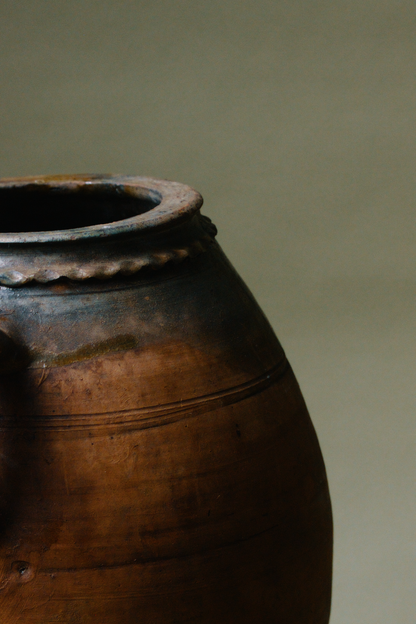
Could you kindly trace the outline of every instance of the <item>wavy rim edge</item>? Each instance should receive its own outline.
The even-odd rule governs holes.
[[[75,266],[70,262],[66,267],[64,263],[56,264],[51,268],[47,267],[25,268],[21,267],[13,269],[0,270],[0,285],[11,287],[22,286],[31,282],[44,284],[56,281],[63,278],[78,282],[82,282],[94,278],[104,281],[120,275],[125,277],[136,274],[142,269],[148,267],[154,269],[161,268],[170,262],[179,263],[188,257],[193,258],[206,251],[214,241],[212,237],[207,236],[194,241],[185,247],[149,252],[137,258],[122,259],[107,263],[99,261],[87,265]]]

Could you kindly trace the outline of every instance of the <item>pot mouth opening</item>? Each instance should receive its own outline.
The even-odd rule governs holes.
[[[109,184],[104,187],[92,184],[73,189],[45,184],[28,184],[24,186],[11,188],[0,188],[0,233],[42,232],[62,230],[69,230],[108,224],[144,214],[159,205],[160,201],[148,198],[135,197],[116,185]]]
[[[108,237],[149,229],[162,228],[196,212],[202,203],[200,195],[185,185],[173,182],[130,176],[81,176],[46,176],[31,178],[0,180],[0,243],[31,243],[75,241],[85,239]]]

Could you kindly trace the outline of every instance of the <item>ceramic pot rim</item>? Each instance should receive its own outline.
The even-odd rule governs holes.
[[[39,176],[0,179],[0,200],[2,189],[22,189],[35,186],[72,191],[77,191],[90,186],[98,187],[102,191],[108,189],[117,190],[138,199],[154,202],[155,206],[146,212],[126,219],[78,228],[43,231],[0,233],[0,243],[14,244],[74,242],[89,239],[111,238],[129,234],[144,233],[149,230],[158,231],[178,224],[192,217],[201,207],[203,200],[200,194],[187,185],[176,182],[147,177],[116,175],[97,175],[79,174],[81,175]]]

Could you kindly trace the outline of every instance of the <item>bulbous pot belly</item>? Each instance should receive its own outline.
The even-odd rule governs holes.
[[[0,624],[120,624],[327,624],[329,618],[332,556],[332,518],[325,470],[317,439],[296,381],[281,346],[254,299],[215,241],[215,227],[198,212],[203,199],[193,190],[177,183],[132,177],[72,176],[0,181],[0,199],[7,208],[0,216]],[[21,213],[30,210],[30,232],[20,232]]]
[[[323,624],[328,621],[332,540],[330,507],[324,467],[313,428],[297,384],[283,352],[264,316],[217,246],[208,253],[183,265],[138,278],[120,280],[110,289],[102,285],[54,285],[24,294],[9,291],[7,303],[16,316],[37,318],[30,328],[33,347],[47,363],[1,378],[2,448],[8,459],[2,478],[5,502],[1,546],[2,572],[0,592],[4,622],[128,622],[229,624],[283,622]]]

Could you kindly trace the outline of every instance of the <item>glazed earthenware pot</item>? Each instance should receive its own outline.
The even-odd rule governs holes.
[[[0,624],[192,624],[327,624],[329,618],[332,547],[331,511],[324,466],[317,440],[297,383],[281,347],[265,317],[215,241],[216,229],[200,212],[201,195],[181,184],[137,177],[72,176],[2,180],[0,188]]]

